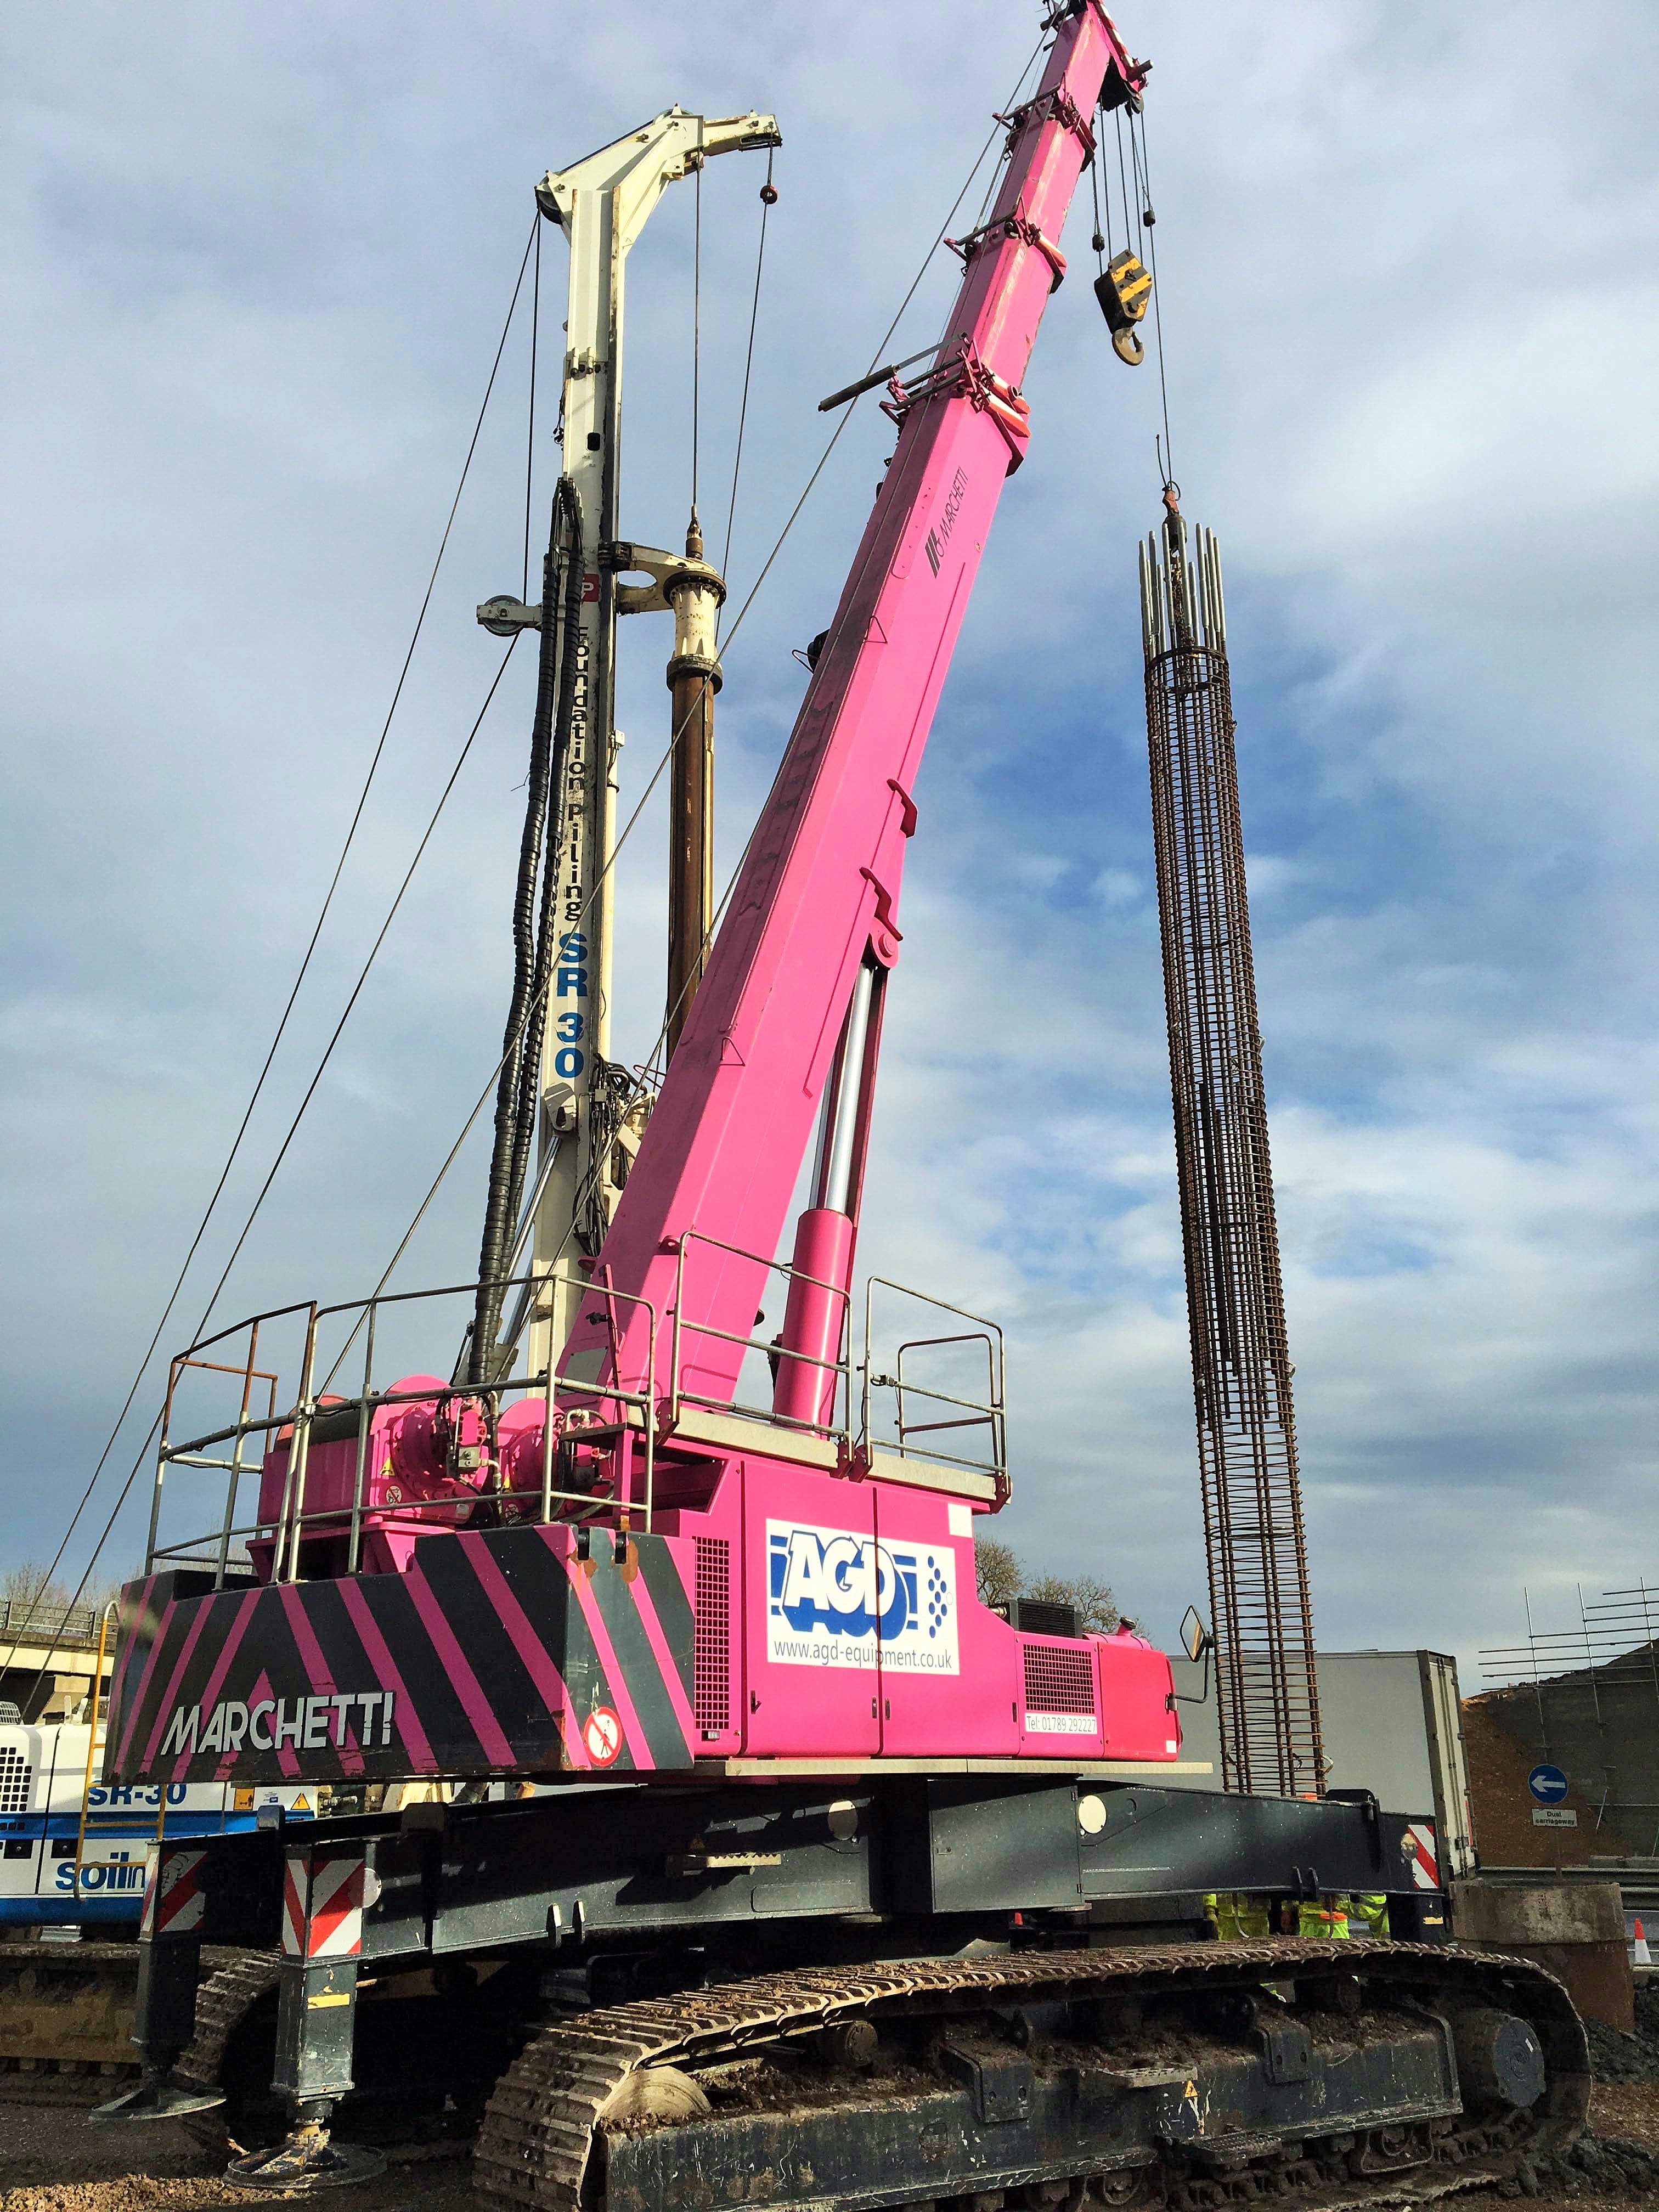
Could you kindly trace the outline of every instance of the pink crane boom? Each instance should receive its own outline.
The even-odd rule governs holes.
[[[990,220],[959,246],[966,263],[961,289],[933,367],[907,391],[894,378],[886,409],[900,423],[898,441],[714,945],[709,964],[594,1273],[601,1291],[586,1301],[561,1364],[570,1376],[646,1389],[650,1320],[678,1309],[681,1386],[701,1399],[729,1401],[816,1117],[823,1120],[813,1201],[799,1221],[776,1406],[786,1417],[821,1422],[835,1378],[812,1360],[833,1354],[851,1270],[884,980],[898,954],[897,911],[905,844],[917,817],[910,793],[1004,480],[1024,458],[1029,419],[1020,388],[1045,303],[1066,270],[1057,241],[1093,140],[1090,121],[1115,71],[1117,100],[1138,93],[1144,78],[1097,0],[1083,0],[1060,23],[1038,91],[1009,117],[1009,158]],[[682,1267],[685,1238],[717,1240]]]

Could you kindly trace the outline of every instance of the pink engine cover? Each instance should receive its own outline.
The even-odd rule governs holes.
[[[696,1583],[702,1649],[711,1649],[708,1609],[726,1602],[742,1627],[722,1651],[726,1725],[705,1732],[702,1753],[822,1759],[848,1756],[1085,1759],[1165,1762],[1178,1757],[1180,1739],[1169,1659],[1134,1633],[1073,1638],[1022,1635],[980,1601],[975,1592],[974,1516],[968,1504],[897,1485],[851,1480],[752,1457],[731,1467],[708,1513],[676,1516],[679,1533],[720,1547]]]
[[[432,1393],[411,1403],[377,1406],[371,1410],[364,1466],[362,1565],[365,1571],[404,1571],[419,1536],[465,1525],[492,1474],[483,1420],[475,1401],[457,1395],[438,1377],[415,1374],[392,1383],[392,1394]],[[345,1416],[346,1434],[331,1436],[327,1401],[323,1401],[308,1449],[303,1498],[307,1542],[348,1535],[357,1462],[356,1416]],[[503,1416],[499,1449],[506,1481],[529,1485],[532,1457],[538,1488],[543,1406],[533,1400]],[[289,1431],[277,1431],[262,1464],[258,1517],[273,1524],[279,1517],[289,1474]],[[471,1448],[477,1464],[459,1474],[451,1468],[445,1421],[456,1425],[459,1439]],[[268,1577],[272,1543],[258,1539],[248,1547],[262,1577]]]

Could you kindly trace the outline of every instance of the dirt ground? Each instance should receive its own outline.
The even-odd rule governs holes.
[[[95,2125],[82,2108],[0,2104],[0,2212],[246,2212],[261,2202],[299,2202],[291,2192],[246,2191],[224,2185],[217,2163],[200,2152],[176,2124]],[[480,2212],[465,2161],[452,2160],[394,2166],[379,2180],[349,2191],[330,2191],[319,2201],[353,2212]]]
[[[269,2196],[232,2189],[175,2124],[97,2126],[79,2108],[0,2104],[0,2212],[242,2212]],[[356,2212],[478,2212],[465,2162],[450,2160],[394,2166],[382,2179],[349,2191],[331,2192],[321,2201]],[[1599,2087],[1593,2094],[1592,2124],[1598,2138],[1620,2138],[1659,2154],[1659,2083]],[[1605,2181],[1617,2175],[1585,2175],[1571,2196],[1541,2194],[1532,2202],[1542,2212],[1628,2212],[1635,2203],[1655,2202],[1651,2188],[1607,2192]],[[1462,2212],[1494,2212],[1503,2199],[1482,2192],[1452,2199]]]

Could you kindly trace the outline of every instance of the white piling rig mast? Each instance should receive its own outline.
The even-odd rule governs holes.
[[[772,149],[781,143],[775,117],[756,112],[714,120],[676,107],[566,169],[548,173],[536,190],[540,210],[562,230],[571,251],[562,392],[562,465],[581,501],[583,585],[576,694],[559,846],[546,863],[556,871],[555,915],[558,945],[543,1048],[531,1266],[545,1281],[533,1305],[529,1370],[540,1373],[564,1345],[580,1296],[574,1263],[598,1247],[618,1197],[613,1144],[636,1142],[637,1128],[611,1138],[605,1112],[595,1113],[595,1077],[610,1055],[617,734],[614,726],[615,628],[619,613],[674,610],[678,622],[713,610],[724,589],[705,564],[635,544],[617,556],[625,259],[668,185],[695,173],[709,157],[729,151]],[[493,629],[539,626],[540,606],[493,600],[478,612]],[[665,582],[686,578],[702,589],[665,593]],[[618,581],[629,569],[653,577],[646,587]]]

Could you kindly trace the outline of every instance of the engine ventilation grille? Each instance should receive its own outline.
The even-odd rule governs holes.
[[[1024,1651],[1025,1702],[1029,1711],[1094,1716],[1096,1706],[1092,1661],[1090,1653],[1042,1645],[1026,1645]]]
[[[694,1718],[704,1735],[717,1735],[730,1729],[730,1544],[726,1539],[696,1538],[694,1654]]]
[[[27,1812],[29,1808],[32,1768],[25,1753],[10,1747],[0,1747],[0,1814]]]
[[[1077,1637],[1080,1632],[1075,1607],[1070,1601],[1016,1597],[1006,1607],[1006,1616],[1015,1629],[1025,1633],[1050,1637]]]

